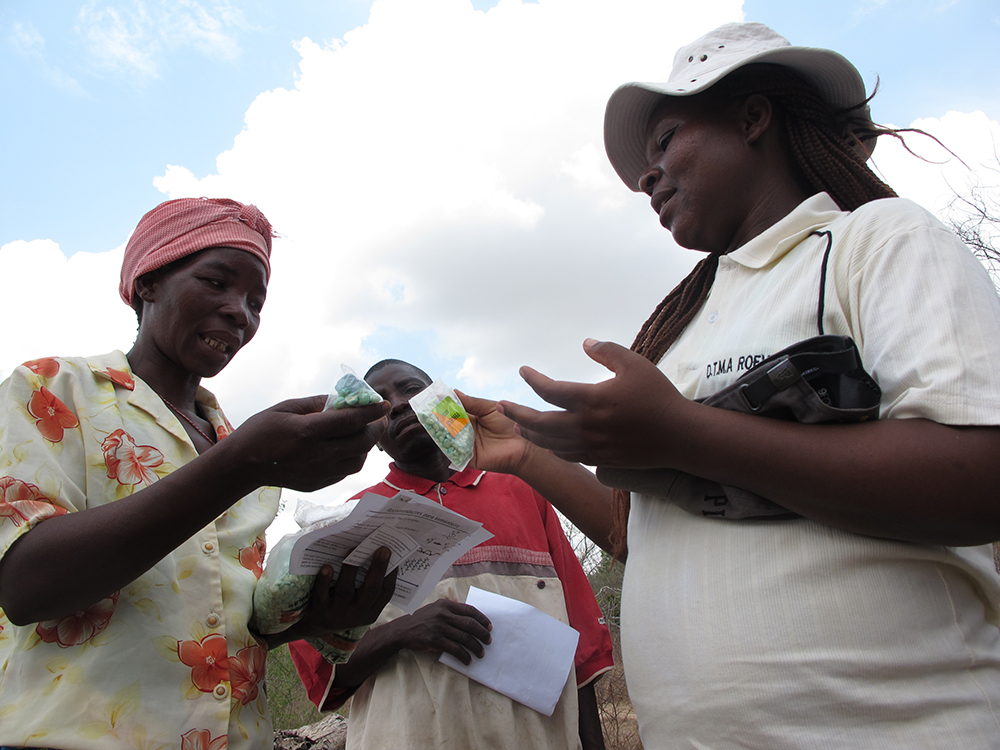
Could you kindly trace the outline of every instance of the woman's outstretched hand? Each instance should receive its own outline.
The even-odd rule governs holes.
[[[531,388],[544,400],[563,410],[543,412],[506,401],[499,402],[495,409],[516,423],[515,431],[533,445],[549,450],[564,460],[597,466],[642,468],[670,466],[669,457],[683,445],[685,418],[697,405],[683,397],[655,365],[645,358],[617,344],[589,339],[583,343],[586,354],[613,372],[615,377],[596,384],[556,381],[529,367],[522,367],[520,373]]]
[[[475,443],[473,465],[478,469],[515,475],[525,482],[562,512],[582,531],[607,551],[612,551],[610,536],[612,526],[610,490],[598,482],[594,474],[578,463],[599,463],[597,454],[581,451],[575,443],[571,450],[553,451],[548,449],[555,444],[568,448],[568,440],[579,441],[578,426],[585,417],[581,410],[594,390],[599,402],[610,381],[595,386],[572,383],[558,383],[528,368],[521,372],[539,395],[557,405],[574,405],[563,412],[542,412],[507,402],[497,402],[458,394],[475,424]],[[634,369],[649,378],[646,365],[654,371],[651,380],[661,379],[680,398],[668,381],[644,359]],[[638,356],[612,344],[606,346],[624,352],[626,361]],[[595,360],[603,363],[598,352]]]
[[[471,464],[480,470],[519,475],[531,452],[539,450],[515,431],[515,422],[497,410],[497,402],[470,396],[458,391],[459,396],[466,410],[472,418],[475,429],[474,455]]]
[[[388,402],[365,406],[323,411],[326,396],[314,396],[284,401],[251,417],[217,446],[233,450],[235,459],[257,482],[257,486],[279,486],[307,492],[322,488],[360,471],[370,450],[386,431]]]

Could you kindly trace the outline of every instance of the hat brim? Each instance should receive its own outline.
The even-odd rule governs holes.
[[[731,72],[748,64],[765,62],[788,67],[813,86],[833,109],[844,109],[861,104],[866,98],[864,83],[860,73],[845,57],[829,49],[787,46],[769,50],[742,59],[738,62],[700,73],[696,79],[663,83],[633,82],[623,84],[610,97],[605,112],[604,135],[606,151],[613,167],[628,187],[636,192],[640,191],[638,183],[642,171],[646,168],[645,135],[650,116],[664,97],[684,97],[702,92]],[[865,105],[854,113],[871,123],[869,108]],[[874,148],[874,139],[864,142],[865,153],[869,157]]]

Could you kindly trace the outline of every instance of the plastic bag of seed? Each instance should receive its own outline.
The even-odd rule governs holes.
[[[294,575],[289,572],[289,559],[293,545],[300,534],[294,533],[283,536],[269,552],[264,573],[255,586],[251,627],[260,634],[273,634],[285,630],[301,618],[311,596],[315,575]]]
[[[348,366],[341,365],[343,374],[336,384],[333,393],[329,394],[324,410],[337,409],[355,406],[361,406],[383,402],[382,397],[376,392]]]
[[[432,384],[409,400],[409,404],[420,422],[451,462],[451,467],[459,471],[463,470],[472,459],[474,450],[474,431],[469,416],[455,392],[440,380],[435,380]]]
[[[323,507],[301,500],[308,508],[296,508],[295,519],[301,523],[303,518],[310,518],[311,522],[299,531],[282,537],[269,552],[264,573],[256,585],[253,598],[253,610],[249,626],[260,634],[271,634],[284,631],[301,619],[310,600],[315,582],[315,575],[289,573],[291,551],[297,539],[302,535],[345,518],[358,502],[352,501],[333,507]],[[368,625],[331,633],[323,637],[308,637],[304,639],[321,653],[327,661],[336,664],[348,660],[357,642],[368,631]]]

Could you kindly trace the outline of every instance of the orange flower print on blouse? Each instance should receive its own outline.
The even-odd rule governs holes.
[[[0,478],[0,503],[10,503],[30,501],[43,501],[47,499],[46,497],[37,486],[9,476],[4,476]]]
[[[155,481],[156,475],[153,469],[162,465],[165,457],[159,450],[152,446],[137,445],[134,439],[122,429],[117,429],[102,442],[102,450],[104,454],[108,478],[117,479],[121,485],[140,485],[147,486]]]
[[[79,423],[75,414],[69,409],[44,386],[33,392],[27,407],[29,413],[37,420],[36,426],[43,437],[53,443],[57,443],[62,440],[65,429],[77,427]]]
[[[60,648],[68,648],[86,643],[105,629],[112,618],[120,592],[115,593],[87,609],[59,619],[42,622],[36,626],[36,632],[44,643],[56,643]]]
[[[226,417],[222,415],[223,424],[218,425],[216,428],[217,439],[220,440],[226,437],[232,433],[234,429]]]
[[[239,554],[239,562],[245,568],[253,572],[258,581],[262,576],[263,572],[263,561],[266,548],[266,543],[263,537],[258,536],[255,540],[252,546],[240,549]]]
[[[232,687],[232,695],[244,706],[255,700],[259,693],[259,687],[265,678],[266,662],[266,649],[257,643],[239,651],[234,659],[230,660],[230,676]]]
[[[217,633],[208,635],[200,641],[190,640],[180,641],[177,647],[178,655],[182,663],[192,668],[191,678],[194,685],[202,692],[210,692],[222,681],[229,677],[229,661],[226,638]]]
[[[9,476],[0,477],[0,524],[7,522],[11,523],[16,527],[33,518],[45,518],[66,513],[65,509],[52,505],[38,487]]]
[[[114,383],[121,386],[130,391],[134,391],[135,387],[135,383],[134,379],[128,372],[110,367],[103,371],[106,376]]]
[[[193,729],[182,735],[181,750],[226,750],[228,737],[223,735],[212,739],[209,730]]]
[[[25,366],[37,375],[47,378],[53,377],[58,373],[60,368],[58,361],[54,358],[41,358],[24,363]]]

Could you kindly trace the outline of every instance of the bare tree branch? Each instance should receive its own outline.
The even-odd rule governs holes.
[[[946,212],[946,223],[986,266],[998,287],[1000,289],[1000,181],[996,184],[986,184],[981,179],[962,193],[953,188],[953,196],[948,205]],[[987,168],[1000,175],[1000,156],[995,156],[998,165]]]

